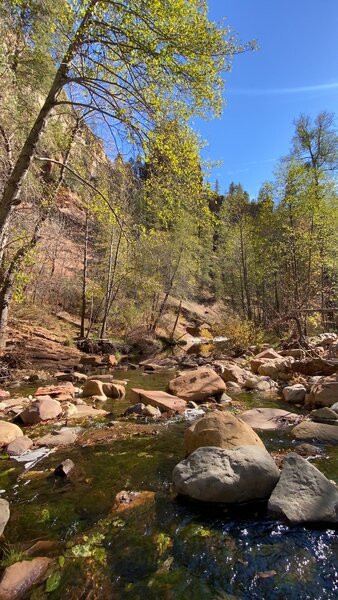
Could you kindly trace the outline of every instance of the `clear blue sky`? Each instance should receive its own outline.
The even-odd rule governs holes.
[[[293,121],[302,113],[314,116],[323,109],[338,114],[338,0],[208,0],[210,9],[209,15],[212,20],[219,21],[226,17],[228,23],[239,35],[242,41],[256,39],[260,49],[256,52],[236,56],[230,73],[225,74],[227,106],[221,119],[210,121],[195,121],[195,128],[209,144],[203,152],[203,158],[210,160],[222,160],[222,165],[213,169],[210,181],[219,180],[222,193],[227,189],[231,181],[240,182],[252,197],[256,197],[261,184],[271,178],[278,158],[288,152],[294,128]]]

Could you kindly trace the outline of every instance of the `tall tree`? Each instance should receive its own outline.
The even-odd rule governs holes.
[[[211,110],[218,112],[220,108],[222,86],[221,71],[229,67],[234,53],[242,50],[229,30],[222,30],[208,20],[206,3],[202,0],[168,0],[165,4],[151,0],[87,0],[67,3],[55,26],[61,40],[60,55],[55,57],[57,67],[54,78],[43,102],[40,110],[15,161],[10,175],[4,187],[0,205],[0,249],[6,234],[8,223],[14,208],[20,204],[22,186],[51,113],[58,107],[66,105],[88,108],[101,115],[113,136],[118,136],[122,133],[142,140],[153,123],[165,115],[174,114],[186,119],[192,114],[202,114]],[[14,5],[25,6],[25,0],[15,0]]]

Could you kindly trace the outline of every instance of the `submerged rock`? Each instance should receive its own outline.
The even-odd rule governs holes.
[[[186,401],[202,402],[211,396],[213,396],[224,393],[226,389],[224,381],[212,368],[202,367],[187,372],[170,381],[169,386],[169,391]]]
[[[122,513],[128,510],[132,509],[137,508],[142,505],[154,502],[155,497],[155,493],[152,491],[129,491],[123,490],[116,495],[114,505],[112,509],[114,513]]]
[[[102,409],[97,409],[92,407],[85,404],[83,405],[77,406],[77,411],[76,413],[69,416],[68,415],[68,420],[83,419],[83,418],[92,417],[92,418],[101,417],[108,415],[108,412]]]
[[[338,488],[332,483],[313,465],[302,457],[295,453],[291,453],[285,458],[280,478],[269,500],[268,506],[270,513],[276,516],[284,517],[289,521],[293,523],[314,522],[323,522],[338,523]]]
[[[229,412],[213,411],[192,424],[184,433],[184,441],[186,453],[190,454],[198,448],[205,446],[213,446],[225,449],[230,449],[245,445],[264,447],[263,443],[253,429],[242,420],[233,415]]]
[[[174,468],[173,475],[173,487],[176,492],[194,499],[206,502],[239,503],[264,499],[269,497],[279,478],[279,470],[274,461],[265,449],[257,446],[243,446],[233,449],[224,449],[212,447],[203,447],[199,448]]]
[[[15,440],[23,435],[22,430],[16,425],[12,423],[6,421],[0,420],[0,447],[6,446]]]
[[[4,499],[0,498],[0,535],[1,537],[3,533],[8,521],[10,517],[10,506],[8,501]]]
[[[24,561],[18,562],[6,568],[2,579],[0,583],[0,596],[1,600],[16,600],[24,596],[29,591],[31,587],[44,579],[51,562],[50,558],[42,557],[37,557],[30,561]]]

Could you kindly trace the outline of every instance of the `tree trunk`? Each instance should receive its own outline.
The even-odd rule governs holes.
[[[241,258],[243,277],[243,282],[245,294],[247,309],[247,316],[249,320],[252,320],[252,314],[251,299],[249,287],[248,272],[245,251],[243,233],[242,227],[240,227],[240,234],[241,254]]]
[[[157,316],[153,322],[150,329],[151,332],[155,332],[158,324],[166,306],[168,299],[173,287],[174,281],[178,271],[180,264],[183,252],[183,246],[181,246],[177,262],[171,277],[165,294],[162,302]]]
[[[0,203],[0,251],[4,246],[5,238],[11,215],[15,207],[21,203],[21,189],[28,172],[31,163],[50,114],[57,103],[57,98],[67,81],[67,75],[70,64],[74,56],[83,42],[87,26],[92,14],[92,12],[97,0],[92,0],[67,51],[60,64],[48,94],[42,107],[28,135],[11,173],[4,188],[3,194]]]
[[[109,284],[106,304],[105,311],[104,320],[102,324],[102,329],[101,336],[103,339],[106,335],[106,331],[107,319],[109,315],[113,303],[116,297],[119,286],[113,295],[113,290],[115,282],[115,278],[120,249],[121,244],[122,240],[122,235],[123,231],[121,227],[119,234],[119,236],[116,248],[114,260],[114,264],[112,265],[110,260],[110,270],[112,266],[112,271],[109,280]]]
[[[82,288],[82,295],[81,318],[80,337],[83,338],[85,337],[85,326],[86,304],[86,293],[87,281],[88,259],[88,243],[89,225],[89,221],[88,208],[86,209],[85,230],[84,250],[83,263]]]
[[[28,252],[35,246],[39,238],[39,233],[43,224],[47,217],[47,211],[39,220],[35,227],[34,233],[30,241],[24,246],[19,249],[12,260],[9,268],[6,273],[5,278],[2,284],[0,292],[0,349],[4,349],[6,345],[6,332],[8,317],[9,306],[13,293],[15,281],[15,277]]]
[[[15,278],[23,262],[27,255],[37,244],[40,238],[40,232],[43,225],[49,216],[53,205],[53,201],[63,182],[65,174],[65,168],[68,161],[73,144],[81,121],[77,120],[71,136],[69,145],[67,149],[63,163],[60,170],[59,176],[50,195],[47,208],[41,214],[37,222],[31,239],[23,246],[18,250],[12,259],[9,266],[4,272],[0,290],[0,348],[4,348],[6,344],[6,331],[8,319],[9,306],[12,298],[15,281]]]

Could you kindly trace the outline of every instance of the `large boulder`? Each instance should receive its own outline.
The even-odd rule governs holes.
[[[304,404],[306,393],[306,388],[301,384],[295,384],[293,385],[289,385],[283,388],[282,392],[285,400],[292,404]]]
[[[212,368],[202,367],[182,374],[169,382],[169,391],[173,394],[187,401],[192,400],[198,402],[202,402],[211,396],[221,394],[227,389],[223,380]]]
[[[2,579],[0,583],[0,596],[1,600],[16,600],[25,596],[32,586],[43,580],[51,563],[51,559],[44,557],[37,557],[32,560],[17,562],[6,568]]]
[[[16,425],[12,423],[6,421],[0,420],[0,447],[6,446],[21,436],[23,436],[22,430]]]
[[[200,419],[194,422],[190,427],[185,430],[184,437],[184,441],[186,453],[190,454],[200,447],[207,446],[213,446],[225,449],[232,449],[241,446],[249,445],[264,448],[264,444],[250,426],[245,423],[242,419],[238,418],[227,411],[214,411],[207,414]]]
[[[281,409],[273,408],[253,408],[241,414],[241,419],[251,427],[256,430],[283,430],[295,425],[299,421],[300,417],[299,415]]]
[[[313,465],[302,457],[295,453],[290,453],[284,460],[281,475],[278,483],[271,495],[268,505],[269,510],[274,516],[283,517],[292,523],[315,522],[338,523],[338,487],[332,483]]]
[[[62,408],[60,402],[47,396],[42,396],[34,402],[25,409],[19,416],[21,421],[26,425],[30,425],[35,424],[52,419],[56,418],[62,414]]]
[[[194,499],[206,502],[239,503],[263,499],[269,497],[279,478],[279,471],[274,461],[265,449],[257,446],[243,446],[233,449],[226,449],[211,447],[205,447],[199,448],[174,468],[173,475],[173,487],[175,492]]]
[[[338,444],[338,426],[336,425],[320,423],[305,420],[292,429],[291,434],[294,437],[298,440],[310,441],[319,442],[330,444]]]
[[[331,406],[338,402],[338,375],[334,375],[334,376],[322,378],[319,382],[314,384],[311,389],[310,393],[306,399],[306,405],[312,407],[327,406]]]
[[[3,533],[8,521],[10,517],[10,506],[7,500],[0,498],[0,535],[1,537]]]
[[[327,376],[333,375],[337,369],[337,365],[331,361],[328,361],[320,357],[309,357],[303,360],[299,360],[294,361],[290,368],[290,372],[299,374],[307,376],[314,376],[318,375]]]

